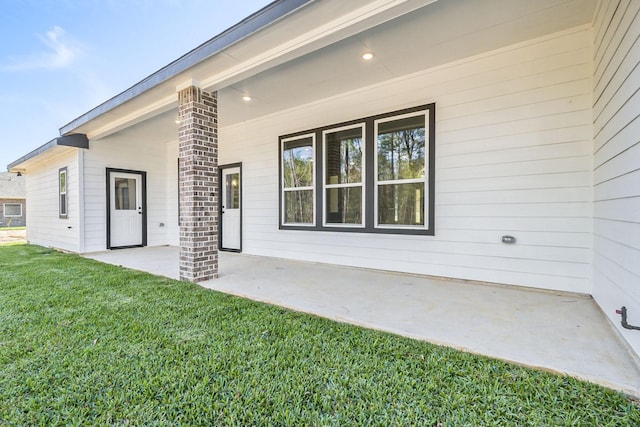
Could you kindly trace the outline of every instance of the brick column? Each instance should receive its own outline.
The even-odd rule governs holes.
[[[218,152],[217,127],[217,92],[207,93],[194,85],[178,91],[179,147],[180,259],[179,264],[180,280],[198,282],[216,278],[218,273]]]

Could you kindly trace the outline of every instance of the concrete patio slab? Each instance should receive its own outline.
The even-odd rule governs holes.
[[[204,287],[333,319],[423,340],[546,370],[563,373],[613,388],[640,398],[640,365],[590,296],[541,291],[507,286],[473,283],[386,272],[267,258],[231,253],[220,253],[219,279],[200,283]],[[157,247],[111,251],[86,255],[90,258],[173,278],[178,277],[178,249],[173,247]]]

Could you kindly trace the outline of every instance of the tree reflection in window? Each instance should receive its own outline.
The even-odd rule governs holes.
[[[420,115],[381,122],[377,124],[377,173],[378,225],[424,225],[425,187],[425,115]]]
[[[308,136],[283,142],[283,185],[284,223],[295,224],[313,224],[314,210],[313,190],[314,186],[314,169],[313,165],[314,149],[313,136]]]
[[[325,132],[324,143],[326,148],[325,165],[325,218],[327,224],[350,224],[361,225],[363,221],[362,217],[363,205],[363,125],[354,128],[329,132]]]

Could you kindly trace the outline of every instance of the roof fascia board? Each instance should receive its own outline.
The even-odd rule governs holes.
[[[53,149],[58,146],[63,146],[88,149],[89,147],[89,141],[86,135],[82,134],[72,134],[65,136],[57,137],[39,147],[22,157],[8,165],[6,169],[10,172],[18,166],[40,155]]]
[[[45,152],[50,150],[56,146],[57,146],[57,138],[55,138],[50,141],[46,143],[27,154],[16,160],[8,165],[7,168],[8,171],[12,172],[12,169],[25,162]]]
[[[88,149],[89,147],[89,141],[87,135],[83,134],[69,134],[71,135],[61,136],[56,138],[57,145]]]
[[[183,72],[211,56],[248,37],[258,31],[280,20],[291,13],[316,0],[277,0],[263,8],[199,46],[184,55],[126,90],[70,122],[59,129],[61,136],[72,132],[80,126],[103,114],[108,112],[141,94],[153,88]]]

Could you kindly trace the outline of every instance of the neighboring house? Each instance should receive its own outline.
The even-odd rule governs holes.
[[[10,164],[9,169],[27,176],[29,241],[80,253],[131,246],[179,245],[181,278],[198,282],[217,276],[217,249],[240,251],[251,254],[591,294],[636,353],[640,353],[640,332],[622,329],[615,310],[627,306],[630,323],[640,323],[640,1],[554,0],[292,0],[275,2],[94,109],[62,126],[59,137]]]
[[[5,172],[0,172],[0,228],[7,227],[22,227],[26,225],[26,200],[25,181],[24,176],[19,176],[15,173]]]

